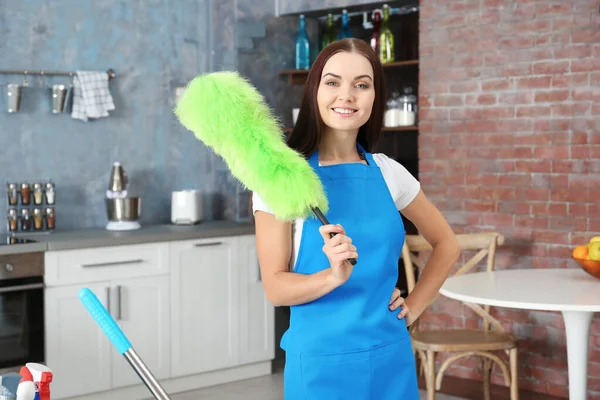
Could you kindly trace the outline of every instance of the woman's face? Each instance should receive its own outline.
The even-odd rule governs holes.
[[[340,52],[331,56],[324,66],[317,94],[317,99],[319,111],[324,124],[332,129],[344,131],[351,130],[357,130],[369,120],[375,97],[375,93],[372,67],[368,59],[358,53],[348,52]]]

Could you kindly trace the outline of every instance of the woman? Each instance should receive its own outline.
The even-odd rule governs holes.
[[[284,399],[334,400],[341,399],[410,400],[419,398],[415,364],[407,326],[414,322],[437,293],[459,253],[454,234],[439,211],[426,199],[417,180],[400,164],[384,155],[370,153],[381,131],[386,93],[383,80],[383,70],[377,56],[366,42],[356,39],[345,39],[333,43],[321,51],[309,73],[297,122],[288,144],[306,157],[322,181],[329,200],[328,219],[336,224],[322,226],[316,218],[299,219],[293,224],[276,219],[258,195],[253,195],[258,255],[266,296],[275,306],[291,306],[290,326],[282,339],[281,346],[287,353],[284,373]],[[398,211],[411,220],[434,249],[414,291],[404,301],[396,287],[399,260],[405,236],[402,219]],[[358,259],[354,267],[347,259]]]

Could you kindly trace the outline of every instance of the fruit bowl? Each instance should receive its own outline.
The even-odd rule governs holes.
[[[600,261],[597,261],[589,259],[573,258],[578,264],[581,268],[589,274],[599,279],[600,279]]]

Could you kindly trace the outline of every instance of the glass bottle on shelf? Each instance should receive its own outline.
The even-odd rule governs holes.
[[[305,15],[300,15],[299,23],[299,27],[296,39],[296,69],[301,70],[308,70],[310,67],[310,42],[306,28]]]
[[[381,26],[381,10],[375,10],[373,14],[373,28],[371,37],[370,41],[370,45],[373,50],[378,53],[379,51],[380,28]]]
[[[413,92],[412,87],[408,86],[403,89],[404,94],[398,100],[398,107],[399,111],[398,118],[399,126],[414,126],[416,121],[417,105],[417,99]]]
[[[349,22],[349,16],[348,12],[345,8],[342,12],[341,23],[341,27],[338,33],[337,39],[351,38],[352,37],[352,33],[350,29]]]
[[[389,24],[389,18],[390,8],[386,3],[383,7],[383,19],[379,43],[379,56],[382,63],[389,63],[395,61],[394,46],[395,46],[394,39],[394,35],[391,30]]]
[[[326,25],[324,31],[321,45],[323,50],[326,46],[336,41],[336,34],[333,16],[330,12],[327,17]]]
[[[399,116],[400,112],[399,97],[399,93],[395,90],[391,95],[391,97],[387,100],[386,105],[386,110],[384,116],[384,127],[390,128],[399,126]]]

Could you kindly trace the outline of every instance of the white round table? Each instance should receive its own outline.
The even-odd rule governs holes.
[[[563,316],[566,332],[568,360],[569,400],[585,400],[587,387],[588,347],[590,325],[594,312],[600,312],[600,280],[579,269],[519,269],[488,272],[469,273],[448,278],[440,290],[441,294],[449,298],[476,304],[510,308],[549,311],[560,311]]]

